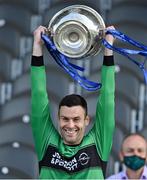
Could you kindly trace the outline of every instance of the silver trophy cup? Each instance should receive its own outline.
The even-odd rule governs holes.
[[[70,58],[79,59],[90,56],[95,55],[100,52],[102,46],[101,42],[104,36],[104,32],[105,26],[104,22],[101,16],[93,9],[87,6],[83,5],[73,5],[65,8],[56,13],[50,21],[49,24],[48,28],[50,33],[50,35],[55,45],[59,52]]]

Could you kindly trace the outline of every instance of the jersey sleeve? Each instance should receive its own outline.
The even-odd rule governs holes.
[[[34,138],[36,151],[37,151],[38,159],[41,160],[45,151],[46,147],[52,132],[55,129],[52,123],[51,118],[50,112],[49,101],[47,93],[46,84],[46,79],[45,68],[42,62],[43,57],[32,57],[32,63],[33,61],[31,68],[31,124]],[[39,62],[39,58],[41,59]]]
[[[115,124],[114,117],[114,101],[115,83],[114,74],[115,72],[113,58],[113,56],[105,56],[104,59],[104,63],[102,69],[101,75],[101,79],[102,87],[100,91],[100,96],[99,96],[97,105],[96,110],[95,122],[92,132],[94,135],[98,150],[100,156],[103,161],[107,161],[109,156],[112,144],[113,134]]]

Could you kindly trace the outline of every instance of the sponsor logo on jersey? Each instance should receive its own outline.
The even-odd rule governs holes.
[[[84,152],[80,154],[79,159],[78,161],[82,164],[80,165],[84,165],[88,164],[88,163],[90,159],[90,157]]]
[[[71,171],[78,167],[78,162],[76,158],[74,157],[70,160],[69,161],[67,160],[62,159],[61,155],[57,152],[53,153],[55,154],[52,154],[51,162],[50,163],[57,166],[63,167],[68,170]]]
[[[43,159],[39,163],[39,167],[46,166],[56,169],[58,169],[71,173],[80,171],[86,168],[95,167],[103,167],[103,163],[106,164],[100,158],[97,152],[96,147],[95,145],[91,145],[91,146],[80,149],[74,156],[68,157],[60,153],[56,147],[50,146],[48,148]]]

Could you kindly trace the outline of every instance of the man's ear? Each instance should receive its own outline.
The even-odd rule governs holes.
[[[87,115],[85,119],[85,125],[88,126],[90,122],[90,117]]]

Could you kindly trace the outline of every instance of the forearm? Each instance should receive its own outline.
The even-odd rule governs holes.
[[[113,51],[112,50],[107,48],[108,47],[105,47],[104,52],[104,56],[112,56],[113,55]],[[107,40],[109,43],[109,44],[113,45],[114,38],[113,40],[112,36],[111,39],[107,34]]]
[[[114,101],[115,84],[115,79],[114,74],[115,76],[114,58],[112,54],[111,56],[104,56],[102,71],[101,75],[101,79],[102,87],[100,91],[101,91],[100,94],[100,98],[104,99],[102,101],[103,109],[105,109],[105,107],[109,105],[107,101],[107,100],[111,99],[110,100]],[[106,110],[108,110],[107,107]]]
[[[46,84],[46,78],[45,69],[43,61],[43,56],[35,57],[37,56],[32,56],[31,69],[31,94],[33,105],[32,110],[34,110],[34,114],[35,113],[39,115],[43,115],[41,113],[43,112],[44,108],[48,103],[48,98]]]
[[[112,56],[113,55],[113,51],[105,47],[104,52],[104,56]]]
[[[45,99],[44,96],[45,95],[47,94],[46,89],[46,80],[45,69],[43,60],[43,56],[32,56],[31,67],[31,90],[32,98],[34,98],[33,101],[35,98],[35,102],[37,99],[38,101],[42,100],[42,98]],[[39,106],[39,101],[38,104],[37,106]]]
[[[37,57],[44,55],[43,54],[42,46],[39,46],[41,45],[34,42],[33,47],[32,55],[34,56],[38,56]]]

